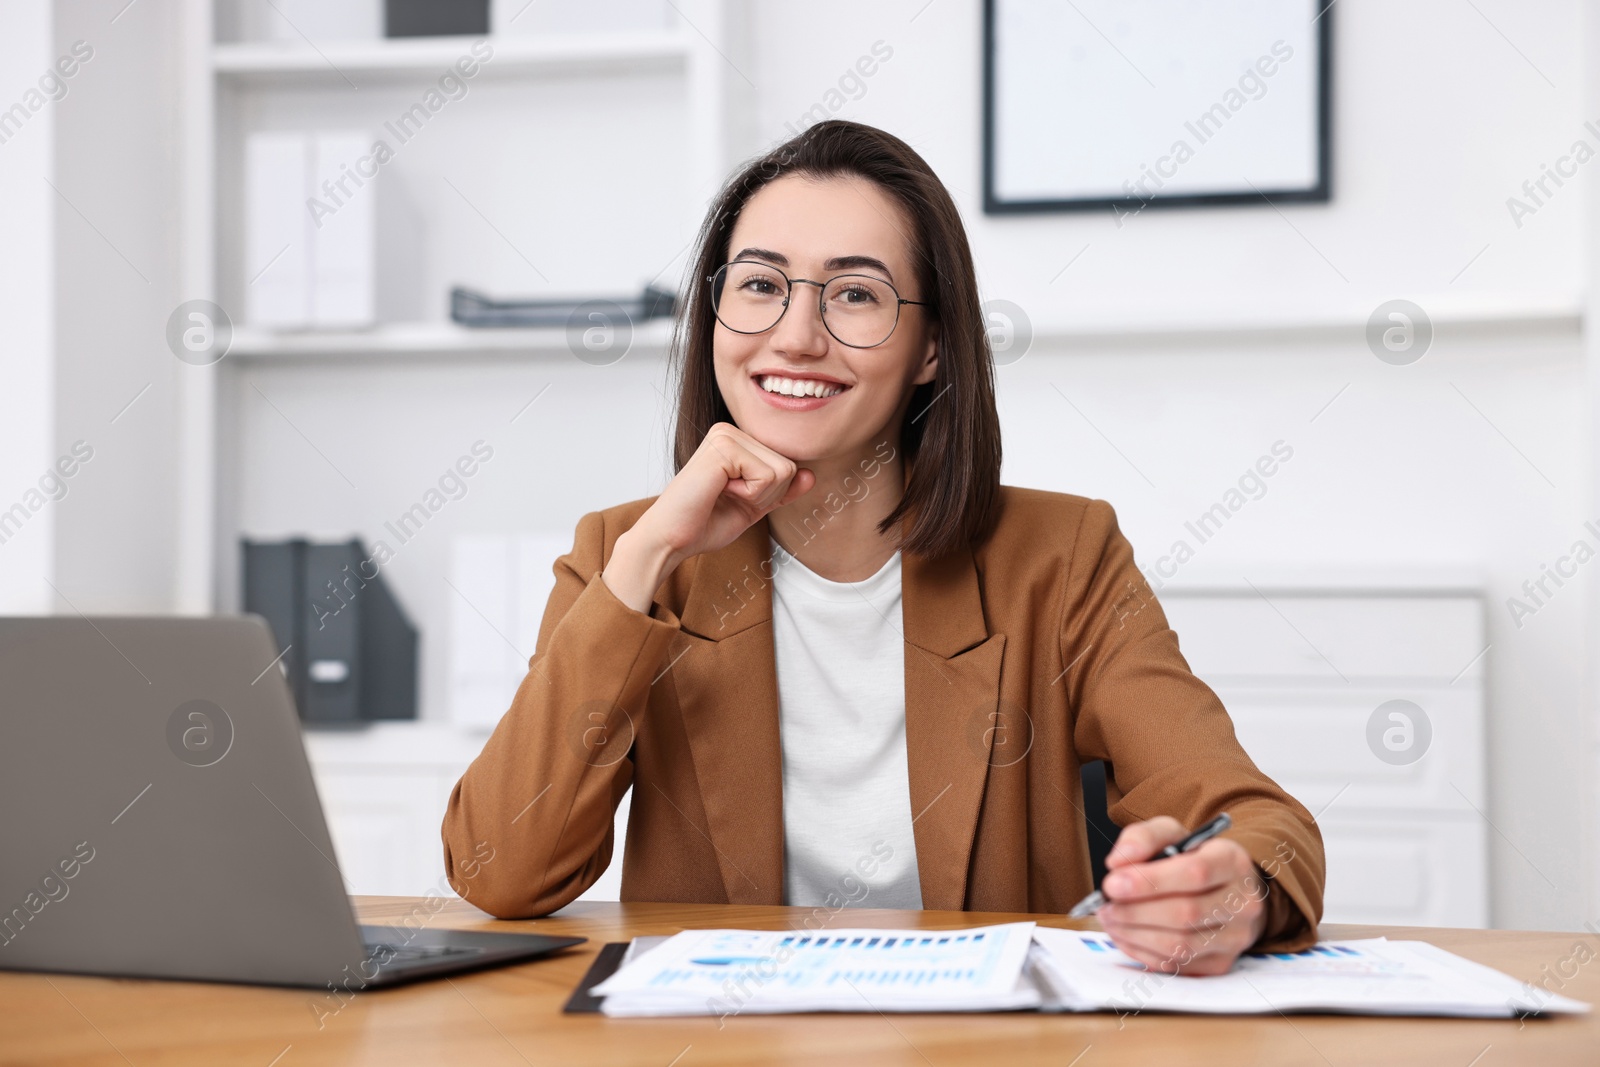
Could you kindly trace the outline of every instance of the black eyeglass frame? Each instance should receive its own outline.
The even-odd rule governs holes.
[[[845,346],[860,349],[879,347],[891,338],[898,326],[901,305],[928,306],[929,302],[900,298],[897,289],[892,282],[878,276],[852,272],[835,275],[822,282],[806,279],[791,278],[782,269],[760,260],[734,260],[724,264],[705,279],[712,288],[712,307],[715,320],[732,332],[750,336],[761,334],[775,328],[786,313],[794,293],[794,286],[798,284],[810,284],[818,287],[818,304],[819,318],[830,336]],[[882,339],[870,345],[856,345],[841,339],[828,323],[822,298],[828,286],[840,278],[863,277],[887,286],[896,297],[895,321]],[[760,330],[748,331],[736,329],[722,320],[717,310],[718,302],[715,289],[716,278],[736,263],[748,263],[761,266],[777,273],[786,280],[788,289],[779,314],[770,325]]]

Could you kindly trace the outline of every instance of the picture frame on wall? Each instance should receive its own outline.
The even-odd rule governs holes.
[[[1053,0],[985,0],[983,78],[983,195],[986,214],[1110,211],[1120,219],[1145,208],[1330,201],[1331,4],[1325,0]]]

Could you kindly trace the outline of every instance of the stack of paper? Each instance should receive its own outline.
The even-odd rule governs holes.
[[[1044,991],[1042,1010],[1139,1012],[1146,1011],[1242,1014],[1309,1011],[1380,1015],[1503,1017],[1541,1012],[1577,1013],[1589,1010],[1585,1004],[1515,980],[1502,973],[1420,941],[1359,940],[1322,942],[1305,952],[1240,957],[1228,974],[1208,977],[1175,976],[1152,972],[1119,951],[1105,934],[1037,927],[1032,968]]]
[[[1323,942],[1304,952],[1241,957],[1226,975],[1201,977],[1154,973],[1120,952],[1107,935],[1017,923],[953,931],[861,929],[816,932],[724,930],[686,931],[665,939],[640,939],[616,973],[593,988],[607,1015],[721,1015],[825,1011],[983,1011],[1029,1009],[1052,1011],[1176,1012],[1244,1014],[1308,1011],[1361,1014],[1485,1017],[1588,1012],[1588,1005],[1526,983],[1423,942],[1379,939]]]
[[[605,998],[601,1009],[608,1015],[687,1015],[829,1011],[981,1011],[1039,1007],[1041,993],[1023,972],[1035,924],[1017,923],[955,931],[856,929],[816,933],[726,930],[686,931],[672,936],[592,989]]]

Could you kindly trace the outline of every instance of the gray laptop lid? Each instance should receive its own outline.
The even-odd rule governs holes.
[[[274,663],[280,651],[261,618],[0,618],[0,967],[321,986],[366,956],[325,826],[286,682]]]

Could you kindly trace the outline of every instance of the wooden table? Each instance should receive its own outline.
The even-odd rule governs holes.
[[[502,923],[456,901],[433,916],[432,926],[585,936],[590,943],[544,961],[355,996],[319,1029],[310,991],[193,983],[0,973],[0,1063],[99,1065],[237,1064],[276,1067],[316,1064],[639,1065],[666,1067],[751,1063],[910,1064],[1186,1065],[1195,1063],[1305,1065],[1428,1063],[1432,1067],[1600,1064],[1600,1015],[1525,1020],[1445,1020],[1293,1015],[1241,1017],[996,1014],[964,1015],[816,1015],[654,1020],[562,1015],[559,1010],[603,943],[692,927],[781,928],[798,925],[811,908],[579,903],[546,920]],[[1574,948],[1583,962],[1557,991],[1600,1005],[1600,950],[1591,934],[1325,926],[1325,938],[1387,937],[1426,940],[1527,981],[1573,969]],[[834,916],[828,926],[945,928],[1031,919],[1050,925],[1073,926],[1059,917],[988,913],[849,911]],[[412,911],[412,898],[357,898],[363,922],[389,923]]]

